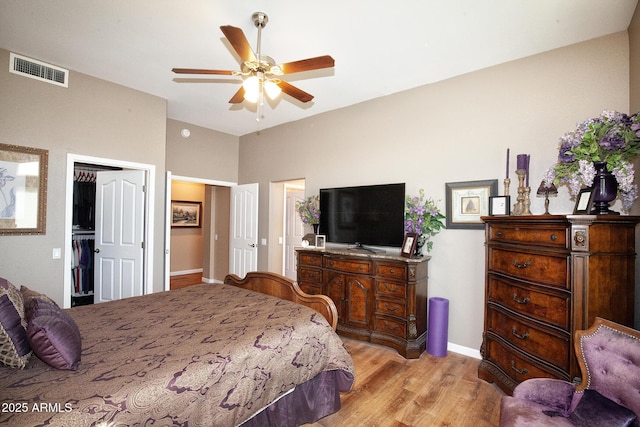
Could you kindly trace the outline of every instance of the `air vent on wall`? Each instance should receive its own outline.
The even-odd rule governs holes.
[[[36,60],[12,53],[10,53],[10,61],[9,72],[32,78],[59,86],[68,87],[68,77],[69,71],[65,69],[58,67]]]

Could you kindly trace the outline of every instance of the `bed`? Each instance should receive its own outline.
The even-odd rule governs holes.
[[[335,332],[336,312],[332,302],[303,293],[292,281],[273,273],[253,272],[243,279],[228,275],[224,284],[201,284],[181,289],[88,306],[81,306],[61,311],[72,318],[81,336],[81,359],[75,370],[53,368],[34,354],[23,369],[0,366],[0,424],[20,426],[53,425],[76,426],[147,426],[151,425],[212,426],[255,426],[276,425],[291,426],[312,422],[338,410],[340,406],[340,393],[350,391],[354,378],[353,361]]]

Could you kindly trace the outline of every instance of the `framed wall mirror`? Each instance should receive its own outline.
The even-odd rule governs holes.
[[[31,235],[46,234],[47,183],[48,175],[48,150],[18,146],[14,145],[0,144],[0,235]]]

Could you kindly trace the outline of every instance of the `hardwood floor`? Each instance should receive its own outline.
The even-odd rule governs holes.
[[[351,392],[341,395],[343,409],[308,426],[318,427],[355,426],[398,426],[469,426],[478,427],[498,425],[501,398],[504,394],[500,389],[477,378],[479,360],[451,352],[445,357],[434,357],[425,352],[419,359],[411,360],[405,359],[392,349],[342,337],[343,341],[353,358],[356,370],[356,380]]]

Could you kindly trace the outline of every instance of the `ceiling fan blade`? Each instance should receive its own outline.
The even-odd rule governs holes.
[[[233,75],[233,71],[225,70],[218,70],[200,69],[178,68],[173,68],[172,71],[178,74],[204,74],[227,75]]]
[[[333,58],[329,55],[322,56],[281,64],[280,64],[283,74],[288,74],[319,69],[328,68],[334,67],[335,62]]]
[[[239,56],[242,61],[255,61],[256,59],[255,55],[246,37],[241,29],[233,26],[228,25],[226,26],[221,26],[220,28],[227,39]]]
[[[314,96],[282,80],[276,84],[281,88],[283,92],[291,96],[304,103],[311,101],[314,97]]]
[[[243,86],[241,86],[238,90],[229,101],[229,103],[234,104],[238,104],[243,102],[244,98],[245,90]]]

